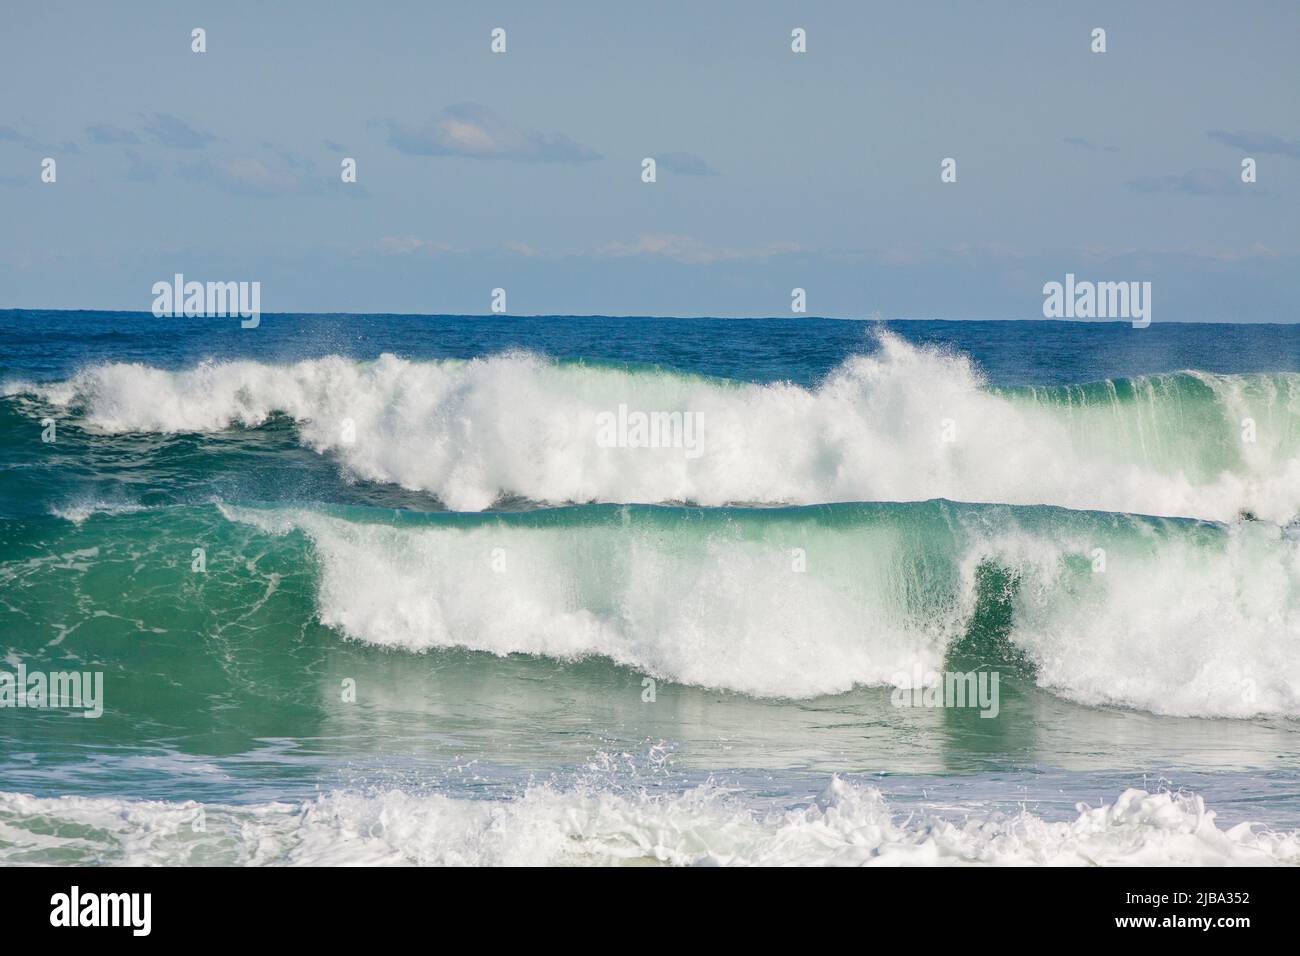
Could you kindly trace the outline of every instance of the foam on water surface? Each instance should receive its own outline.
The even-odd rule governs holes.
[[[1271,830],[1247,822],[1222,830],[1199,796],[1129,789],[1101,807],[1079,806],[1074,819],[1050,822],[1030,812],[976,814],[896,813],[876,788],[834,778],[813,803],[784,810],[758,810],[729,792],[708,786],[672,795],[534,786],[515,799],[458,799],[439,794],[334,792],[306,802],[236,806],[89,797],[40,798],[0,792],[0,863],[114,865],[646,865],[1049,865],[1072,866],[1289,865],[1300,863],[1300,833]]]
[[[7,393],[38,397],[101,433],[186,433],[261,426],[277,413],[296,420],[303,444],[336,458],[355,477],[433,493],[454,510],[482,510],[507,495],[543,502],[690,502],[703,504],[947,499],[1032,504],[1230,520],[1243,512],[1284,523],[1300,514],[1300,374],[1221,375],[1182,373],[1052,388],[992,388],[968,357],[880,332],[877,351],[848,358],[815,387],[748,383],[661,370],[592,366],[517,352],[471,360],[413,361],[387,354],[368,362],[334,357],[277,365],[245,360],[213,362],[178,371],[121,363],[88,366],[69,380],[51,384],[10,383]],[[600,440],[603,421],[622,407],[634,412],[692,414],[698,427],[695,447],[609,447]]]

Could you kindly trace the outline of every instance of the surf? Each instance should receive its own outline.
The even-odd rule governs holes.
[[[688,509],[645,506],[586,506],[503,515],[386,515],[379,510],[220,506],[227,519],[276,535],[305,534],[319,563],[316,598],[319,620],[354,640],[413,651],[457,647],[497,654],[531,654],[563,659],[597,655],[660,678],[759,696],[802,698],[892,684],[911,669],[940,670],[953,651],[1031,673],[1036,684],[1082,704],[1127,706],[1177,716],[1300,715],[1300,539],[1263,523],[1218,524],[1133,516],[932,501],[906,504],[844,504],[781,509]]]
[[[1069,386],[993,387],[969,357],[881,332],[875,352],[851,356],[815,386],[751,383],[658,369],[557,361],[534,353],[514,352],[469,360],[414,361],[387,354],[368,362],[333,356],[280,365],[249,361],[208,362],[178,371],[120,362],[92,366],[59,383],[8,382],[4,391],[36,415],[53,413],[91,437],[259,430],[283,414],[294,421],[299,443],[334,460],[348,477],[428,493],[455,511],[480,511],[512,498],[545,504],[604,502],[773,505],[844,501],[914,501],[940,498],[1230,520],[1244,514],[1286,524],[1300,514],[1300,375],[1293,373],[1230,375],[1190,371]],[[693,414],[700,423],[699,452],[599,440],[602,422],[622,406],[664,416]]]
[[[312,800],[238,805],[93,796],[49,798],[0,791],[0,861],[76,863],[90,865],[633,865],[718,866],[826,865],[852,866],[985,865],[1294,865],[1300,862],[1300,833],[1246,822],[1224,828],[1199,794],[1129,789],[1096,807],[1080,802],[1071,818],[1053,821],[1030,811],[962,813],[898,812],[876,787],[835,777],[812,800],[771,810],[748,805],[720,786],[706,785],[670,794],[589,786],[534,785],[513,798],[472,799],[398,790],[369,793],[332,790]]]
[[[343,640],[417,654],[457,651],[564,661],[603,658],[646,677],[762,698],[808,699],[874,687],[898,687],[913,672],[996,670],[1007,683],[1034,686],[1086,706],[1127,708],[1171,716],[1300,717],[1300,536],[1265,522],[1219,523],[1028,506],[980,505],[940,501],[714,509],[634,505],[584,505],[510,513],[426,513],[354,506],[236,503],[99,511],[75,523],[61,518],[0,522],[0,581],[13,600],[42,613],[57,635],[76,627],[75,607],[98,607],[133,585],[141,554],[150,554],[150,589],[134,592],[121,611],[143,635],[160,626],[224,646],[230,635],[278,634],[284,619],[319,622]],[[16,617],[10,634],[15,647],[37,654],[50,638]],[[238,652],[275,656],[276,644],[246,646]],[[192,551],[203,547],[206,573],[194,574]]]

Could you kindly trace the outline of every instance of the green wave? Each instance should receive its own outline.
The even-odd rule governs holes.
[[[1297,536],[1262,522],[1233,525],[1030,506],[966,505],[939,500],[913,503],[855,503],[767,509],[594,505],[510,513],[423,513],[345,506],[179,506],[85,517],[79,524],[56,518],[0,522],[0,585],[7,596],[0,617],[11,653],[56,665],[90,665],[107,670],[119,699],[180,710],[195,699],[230,708],[261,696],[294,702],[302,655],[315,660],[323,647],[607,660],[656,678],[760,696],[801,698],[889,684],[914,668],[999,667],[1083,703],[1131,706],[1162,713],[1240,716],[1300,713],[1300,562]],[[195,548],[203,549],[205,570],[193,570]]]

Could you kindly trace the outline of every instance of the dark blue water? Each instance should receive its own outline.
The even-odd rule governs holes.
[[[165,368],[185,367],[209,358],[248,358],[278,363],[334,354],[365,360],[387,352],[410,358],[470,358],[513,349],[534,350],[556,358],[652,365],[749,381],[787,381],[811,385],[850,355],[873,349],[872,328],[880,323],[915,343],[945,345],[973,357],[995,385],[1068,384],[1189,369],[1229,373],[1300,371],[1300,325],[1155,324],[1141,330],[1124,323],[903,321],[878,323],[811,318],[754,320],[547,316],[543,317],[265,314],[256,329],[242,329],[237,318],[156,318],[149,313],[0,310],[0,373],[59,379],[94,361],[139,362]]]

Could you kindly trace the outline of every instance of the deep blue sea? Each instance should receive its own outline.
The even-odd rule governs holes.
[[[146,313],[5,311],[0,324],[0,863],[1009,863],[1300,863],[1300,326],[1073,323],[275,314],[244,330],[237,318],[160,319]],[[49,705],[58,676],[77,675],[80,702]]]

